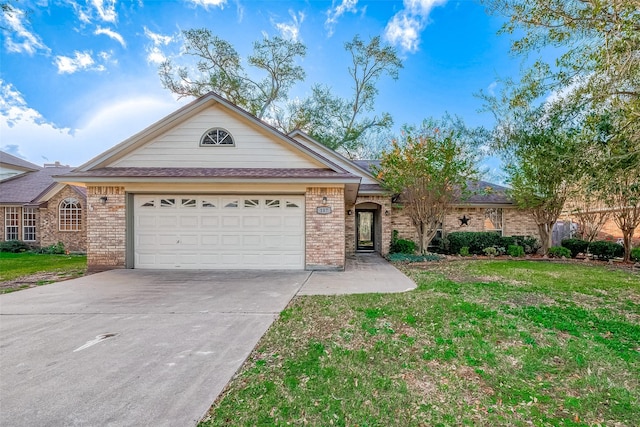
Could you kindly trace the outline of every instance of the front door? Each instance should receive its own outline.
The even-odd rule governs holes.
[[[361,210],[363,211],[356,211],[356,227],[357,225],[356,236],[357,241],[356,244],[357,250],[367,250],[374,251],[374,241],[375,231],[374,223],[375,211]]]

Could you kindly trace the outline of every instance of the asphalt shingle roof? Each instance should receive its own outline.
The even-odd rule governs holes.
[[[0,151],[0,163],[4,163],[4,164],[16,166],[22,168],[33,170],[43,169],[39,166],[19,158],[3,151]]]
[[[89,177],[112,178],[136,178],[140,177],[149,178],[262,178],[307,178],[311,179],[326,178],[358,178],[354,175],[349,173],[340,173],[327,169],[299,168],[284,169],[272,168],[159,168],[125,167],[121,168],[115,167],[109,167],[85,171],[78,171],[64,174],[57,174],[62,178],[85,178]]]
[[[57,183],[52,176],[70,172],[74,168],[70,167],[46,167],[35,171],[29,172],[9,178],[0,182],[0,204],[25,204],[33,202],[36,198]]]

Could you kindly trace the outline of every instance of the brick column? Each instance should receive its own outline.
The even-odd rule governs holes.
[[[126,257],[126,225],[125,192],[124,187],[108,186],[93,186],[87,188],[88,217],[87,222],[87,260],[89,271],[99,271],[125,267]],[[106,204],[101,201],[101,197],[107,197]]]
[[[345,219],[344,188],[332,188],[312,187],[306,189],[305,199],[306,219],[306,237],[305,264],[307,270],[343,270],[345,265]],[[332,210],[330,214],[318,214],[316,208],[320,206],[329,206]],[[327,204],[322,203],[323,197],[327,198]]]

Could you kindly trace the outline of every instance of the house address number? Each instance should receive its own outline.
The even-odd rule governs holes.
[[[319,206],[321,207],[317,207],[317,213],[322,215],[331,214],[332,210],[333,209],[329,206]]]

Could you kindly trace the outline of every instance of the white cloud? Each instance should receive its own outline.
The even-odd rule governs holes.
[[[32,56],[38,50],[50,51],[50,50],[42,41],[39,36],[30,31],[27,27],[28,23],[27,14],[21,10],[14,7],[5,11],[2,15],[1,23],[0,27],[5,27],[4,35],[5,37],[5,46],[9,52],[18,53],[24,52]]]
[[[325,28],[327,29],[329,38],[333,35],[334,29],[340,17],[347,12],[354,13],[358,12],[357,4],[359,0],[343,0],[337,5],[335,4],[335,0],[333,0],[331,8],[326,12],[327,16],[325,23]]]
[[[118,33],[110,29],[98,26],[94,33],[94,34],[98,35],[102,34],[107,36],[119,42],[122,46],[126,48],[126,43],[123,37]]]
[[[398,45],[405,51],[413,52],[417,51],[419,44],[420,34],[429,22],[429,15],[433,7],[446,4],[447,0],[404,0],[403,3],[404,8],[394,15],[389,22],[385,30],[385,36],[391,44]]]
[[[102,21],[108,22],[115,23],[117,19],[117,15],[115,9],[116,0],[91,0],[91,3],[94,7],[98,15]]]
[[[146,27],[144,27],[144,31],[145,35],[151,40],[153,44],[147,47],[147,62],[149,63],[158,65],[165,61],[167,58],[161,48],[162,46],[166,46],[177,39],[175,36],[165,35],[158,34],[153,32]]]
[[[293,10],[289,10],[289,13],[292,19],[291,21],[287,23],[283,22],[274,24],[276,28],[280,33],[283,38],[287,38],[296,41],[299,39],[299,34],[301,25],[304,21],[306,15],[302,12],[298,12],[297,15]]]
[[[36,110],[28,106],[20,93],[11,85],[0,80],[0,134],[2,134],[2,149],[37,164],[43,163],[43,159],[78,166],[86,162],[97,155],[138,132],[181,106],[172,99],[170,94],[163,91],[149,95],[139,96],[129,91],[96,107],[77,128],[62,128],[47,120]],[[120,92],[116,88],[111,92]]]
[[[498,83],[497,81],[493,81],[492,84],[491,82],[487,88],[488,93],[492,96],[496,95],[495,94],[495,90],[498,85]]]
[[[95,60],[93,59],[91,50],[82,52],[76,51],[74,53],[74,57],[60,56],[55,56],[55,65],[57,66],[59,74],[66,74],[64,73],[72,74],[78,71],[85,71],[89,70],[94,71],[103,71],[107,68],[102,64],[96,64]],[[106,53],[101,57],[105,58]]]
[[[209,7],[218,7],[221,9],[223,9],[227,1],[228,0],[186,0],[191,3],[195,6],[200,6],[206,9],[209,9]]]

